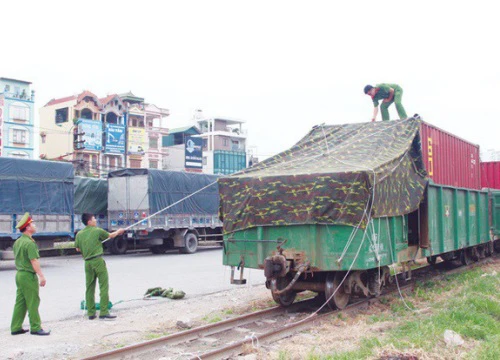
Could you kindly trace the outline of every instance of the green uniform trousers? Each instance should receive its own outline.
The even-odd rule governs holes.
[[[100,316],[107,315],[109,312],[108,308],[109,296],[109,286],[108,273],[105,261],[101,256],[93,259],[85,261],[86,287],[86,300],[88,315],[89,316],[95,315],[96,311],[95,300],[95,289],[97,280],[99,281],[100,297]]]
[[[41,329],[41,321],[38,309],[39,309],[40,300],[39,295],[39,284],[37,275],[27,271],[17,271],[16,276],[16,284],[17,288],[16,299],[11,325],[11,331],[13,332],[21,330],[27,311],[29,318],[31,331],[35,332]]]
[[[400,86],[395,88],[394,89],[394,95],[393,99],[389,102],[382,102],[380,106],[382,118],[382,120],[387,121],[385,120],[390,120],[389,115],[388,107],[394,102],[400,119],[405,119],[408,117],[404,108],[401,102],[402,100],[403,90]]]

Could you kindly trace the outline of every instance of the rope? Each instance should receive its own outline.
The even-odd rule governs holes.
[[[411,309],[407,304],[401,292],[401,291],[398,279],[398,275],[395,270],[395,277],[398,290],[398,292],[402,301],[406,308],[411,311],[414,311],[414,309]],[[386,218],[386,226],[389,238],[389,242],[391,255],[391,259],[394,264],[394,259],[392,247],[392,241],[389,229],[389,221],[387,216]]]

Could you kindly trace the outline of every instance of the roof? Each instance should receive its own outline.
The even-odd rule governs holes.
[[[128,99],[130,100],[144,102],[144,98],[140,97],[139,97],[135,95],[130,91],[129,92],[121,94],[118,94],[118,96],[122,99]]]
[[[115,97],[118,95],[116,94],[113,94],[109,95],[103,98],[100,98],[99,101],[104,105],[105,105]]]
[[[74,95],[72,96],[57,99],[53,99],[48,102],[45,106],[50,106],[55,105],[57,104],[66,102],[72,100],[76,100],[77,98],[78,97]]]
[[[12,81],[26,84],[33,84],[30,82],[21,80],[10,78],[0,77],[0,80]]]
[[[200,134],[200,130],[195,126],[187,126],[183,127],[172,129],[169,130],[169,135],[177,133],[181,133],[186,132],[191,129],[193,129],[199,134]]]
[[[206,118],[204,119],[196,121],[199,123],[209,122],[207,121],[212,120],[216,121],[218,120],[221,121],[225,121],[227,125],[234,125],[241,124],[245,123],[245,121],[232,119],[224,118]]]

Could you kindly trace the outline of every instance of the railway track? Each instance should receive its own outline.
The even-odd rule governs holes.
[[[287,308],[278,306],[215,323],[206,325],[192,329],[102,353],[86,358],[87,360],[94,359],[123,359],[146,358],[158,358],[166,355],[183,359],[219,359],[237,355],[244,346],[253,346],[281,339],[313,326],[325,320],[341,310],[332,311],[327,309],[315,315],[315,311],[319,306],[316,298],[298,302]],[[392,284],[379,298],[386,297],[398,292],[411,290],[417,280],[458,273],[479,266],[490,261],[498,261],[499,255],[465,266],[454,268],[447,268],[445,264],[436,267],[426,266],[414,270],[412,279],[403,285]],[[342,312],[351,312],[361,308],[365,308],[373,298],[358,301],[347,306]]]

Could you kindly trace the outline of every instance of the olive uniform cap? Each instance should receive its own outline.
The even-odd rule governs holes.
[[[16,226],[16,229],[22,230],[28,226],[33,220],[30,216],[29,212],[26,212],[22,218],[20,220]]]

